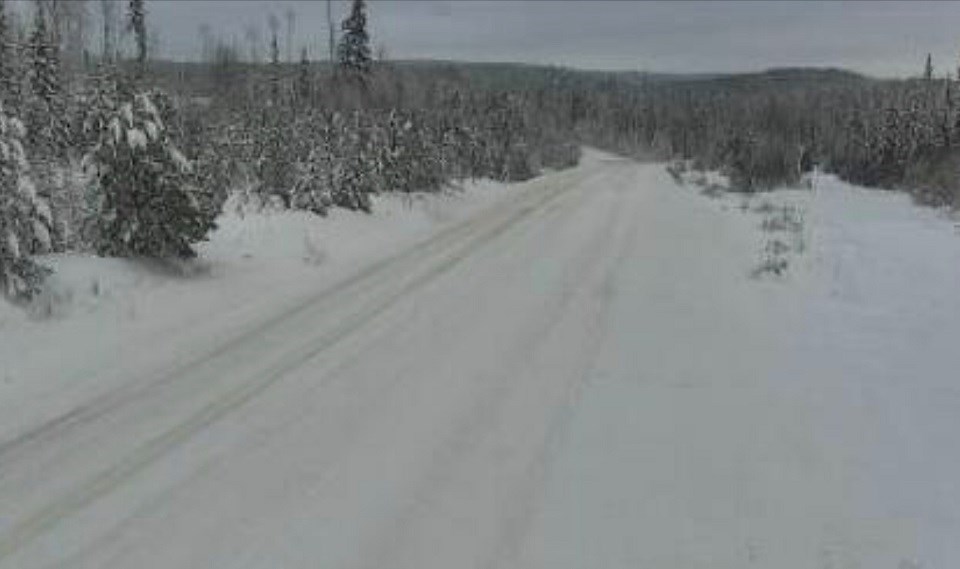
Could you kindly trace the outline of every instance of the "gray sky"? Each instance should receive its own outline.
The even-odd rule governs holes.
[[[960,58],[960,2],[693,2],[563,1],[371,0],[369,9],[374,46],[384,45],[392,59],[425,58],[485,61],[515,61],[557,64],[590,69],[628,69],[669,72],[748,71],[780,66],[839,66],[882,77],[920,73],[926,53],[932,52],[938,73],[955,72]],[[313,57],[326,57],[325,1],[313,0],[148,0],[151,21],[160,28],[164,56],[179,58],[197,57],[199,24],[206,22],[223,37],[233,37],[242,43],[246,26],[259,25],[265,39],[267,15],[273,11],[286,26],[284,14],[289,8],[297,13],[295,52],[307,44]],[[344,0],[334,2],[337,21],[344,15],[350,3]]]

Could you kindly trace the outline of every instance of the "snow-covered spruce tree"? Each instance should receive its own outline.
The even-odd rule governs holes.
[[[468,160],[469,142],[466,121],[460,109],[460,98],[458,93],[454,92],[447,97],[443,104],[444,110],[437,120],[438,135],[438,155],[443,179],[461,180],[469,177]]]
[[[31,260],[30,254],[47,250],[50,244],[49,230],[51,218],[48,206],[37,194],[30,176],[30,167],[25,155],[22,142],[26,131],[21,121],[7,112],[0,101],[0,292],[13,300],[27,300],[38,292],[43,279],[50,272]]]
[[[28,75],[30,95],[27,99],[27,109],[26,114],[28,133],[28,146],[34,154],[32,158],[39,161],[46,161],[61,157],[69,144],[69,134],[66,123],[60,80],[59,46],[48,24],[46,11],[43,3],[37,3],[34,20],[34,27],[30,35],[27,48],[29,63]]]
[[[19,59],[13,40],[7,13],[6,0],[0,0],[0,104],[4,104],[9,110],[19,105],[19,83],[18,78],[21,73],[17,66]]]
[[[271,105],[276,106],[280,105],[281,91],[281,77],[280,54],[278,29],[279,25],[279,21],[274,14],[270,15],[271,38],[270,51],[271,52],[270,61]]]
[[[382,170],[379,165],[379,157],[371,144],[369,127],[364,123],[361,111],[353,111],[347,121],[338,113],[334,114],[331,120],[333,132],[339,141],[338,146],[339,155],[331,190],[331,200],[334,205],[348,209],[370,212],[372,207],[370,195],[377,192],[380,185],[377,173]]]
[[[85,154],[100,142],[101,134],[116,110],[119,90],[119,71],[110,63],[99,65],[95,70],[85,75],[78,89],[72,93],[70,115],[75,125],[71,137],[73,147],[67,151],[66,156],[39,158],[32,158],[34,180],[41,195],[49,196],[48,201],[53,215],[52,244],[53,251],[89,251],[93,249],[93,233],[92,220],[96,218],[96,196],[89,179],[91,169]]]
[[[411,158],[407,153],[406,135],[413,127],[406,114],[396,109],[392,109],[386,117],[385,132],[385,139],[380,149],[381,156],[380,161],[383,168],[383,181],[385,190],[395,192],[408,192],[413,190],[408,185],[407,169]]]
[[[108,256],[162,258],[190,258],[195,256],[193,245],[202,240],[215,226],[216,208],[209,206],[210,198],[198,187],[191,163],[186,159],[169,138],[161,113],[155,102],[163,98],[162,92],[142,93],[131,95],[120,94],[117,104],[102,119],[94,122],[100,129],[96,134],[96,144],[85,160],[93,174],[96,205],[92,222],[94,246],[98,253]]]
[[[253,136],[245,121],[230,112],[230,120],[211,121],[206,115],[210,110],[205,107],[187,104],[178,111],[179,133],[177,139],[181,150],[193,159],[198,184],[211,199],[211,205],[217,212],[221,209],[233,190],[240,188],[248,198],[248,191],[254,186],[252,182],[254,161],[250,149]]]
[[[279,105],[271,105],[262,110],[256,134],[255,163],[259,185],[256,191],[263,202],[278,201],[285,207],[291,207],[291,193],[294,187],[297,133],[294,128],[294,116],[289,108]]]
[[[0,0],[0,54],[6,55],[8,52],[8,40],[9,27],[6,10],[6,0]],[[5,60],[0,58],[0,70],[5,69]]]
[[[428,116],[424,113],[414,113],[409,123],[411,128],[406,129],[403,137],[406,159],[404,160],[407,180],[406,186],[413,191],[438,191],[443,185],[445,181],[441,156],[441,150],[435,139],[437,133],[428,122]]]
[[[38,193],[49,205],[53,214],[52,245],[54,250],[61,251],[66,248],[71,230],[69,210],[73,209],[71,201],[78,193],[79,185],[71,174],[70,150],[74,142],[67,110],[67,98],[62,87],[59,42],[53,17],[54,4],[36,1],[32,28],[25,44],[23,63],[26,83],[19,113],[25,120],[27,130],[26,151],[31,163],[31,177]]]
[[[483,119],[485,124],[483,132],[488,175],[501,181],[521,181],[531,178],[537,174],[537,169],[530,159],[530,149],[527,139],[529,125],[525,115],[522,102],[518,96],[510,93],[496,93],[488,97]]]
[[[372,58],[369,35],[367,29],[366,0],[353,0],[350,14],[342,23],[341,27],[343,31],[337,51],[339,65],[341,70],[349,75],[362,79],[371,72],[372,64]]]
[[[341,159],[338,154],[340,150],[339,138],[334,129],[332,117],[329,113],[314,111],[305,111],[297,122],[298,137],[296,147],[296,161],[293,166],[294,180],[290,203],[293,208],[310,211],[319,215],[325,215],[329,207],[333,205],[332,197],[335,179],[340,170]]]

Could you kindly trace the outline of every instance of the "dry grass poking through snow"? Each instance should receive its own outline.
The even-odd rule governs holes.
[[[731,190],[729,181],[720,173],[698,170],[680,160],[667,165],[667,171],[678,185],[697,188],[700,194],[712,199],[728,200],[735,196],[740,198],[740,211],[761,216],[759,227],[763,235],[757,263],[750,271],[750,276],[755,279],[782,278],[786,276],[793,261],[807,250],[805,234],[806,227],[804,206],[791,203],[775,203],[768,193],[744,193]],[[812,180],[806,179],[803,184],[806,189],[812,189]],[[728,209],[724,203],[723,209]]]
[[[803,208],[790,204],[775,206],[766,200],[750,210],[763,216],[760,227],[764,234],[763,243],[758,264],[751,272],[752,277],[757,278],[785,276],[793,258],[804,253],[806,248],[804,236],[805,222]]]

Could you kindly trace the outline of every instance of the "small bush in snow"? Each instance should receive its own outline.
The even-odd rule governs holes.
[[[764,216],[760,227],[764,234],[764,244],[758,265],[754,268],[751,274],[755,279],[765,276],[774,276],[779,277],[785,275],[789,266],[791,258],[804,253],[806,246],[803,234],[804,228],[804,215],[802,210],[796,206],[790,205],[776,206],[768,200],[764,200],[756,207],[751,210]]]
[[[761,229],[766,232],[779,232],[800,233],[803,229],[804,225],[802,213],[797,208],[789,206],[783,206],[778,210],[769,213],[764,219],[761,224]]]
[[[773,276],[780,277],[786,274],[789,264],[788,260],[780,256],[772,255],[766,255],[761,261],[751,272],[751,276],[758,279],[767,276]]]

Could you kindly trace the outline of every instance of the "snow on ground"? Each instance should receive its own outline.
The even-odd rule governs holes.
[[[199,245],[199,260],[180,272],[154,263],[80,255],[49,255],[40,261],[55,270],[43,295],[26,311],[0,300],[0,442],[113,388],[172,358],[187,358],[193,344],[230,337],[233,328],[270,315],[301,298],[408,247],[432,233],[480,212],[510,193],[512,186],[481,179],[439,195],[377,195],[373,214],[334,209],[324,219],[310,213],[271,210],[251,211],[229,202],[208,242]]]
[[[780,321],[781,349],[771,375],[791,398],[817,411],[810,435],[824,447],[837,446],[845,450],[835,467],[838,477],[860,474],[844,481],[846,501],[852,501],[858,517],[876,532],[851,538],[838,528],[832,537],[837,545],[822,552],[822,567],[893,566],[882,556],[864,563],[883,540],[907,542],[915,554],[904,557],[901,567],[949,567],[960,559],[960,453],[956,453],[956,435],[960,430],[960,356],[956,348],[960,333],[960,222],[954,212],[915,206],[907,194],[858,188],[827,175],[815,174],[801,188],[751,196],[733,194],[714,196],[711,203],[727,216],[744,218],[759,230],[753,279],[779,299],[775,303],[795,307]],[[787,245],[781,256],[787,263],[782,275],[755,272],[769,257],[770,244],[776,240]],[[786,217],[799,223],[797,228],[771,227],[770,220]]]
[[[822,435],[838,441],[851,451],[847,459],[866,475],[850,485],[864,515],[876,519],[898,519],[913,530],[921,568],[952,567],[960,563],[960,458],[955,441],[960,428],[960,284],[960,224],[946,211],[914,207],[906,195],[855,188],[828,177],[817,180],[806,211],[812,239],[801,284],[805,316],[799,320],[792,357],[784,368],[795,380],[798,394],[823,408]]]
[[[508,188],[498,186],[418,203],[381,202],[374,217],[338,212],[326,221],[280,213],[227,218],[202,255],[207,268],[187,278],[120,261],[61,258],[60,295],[53,318],[34,322],[4,312],[0,360],[7,376],[0,396],[0,567],[140,568],[379,567],[671,568],[939,569],[960,563],[960,455],[955,451],[960,424],[957,341],[960,329],[960,234],[947,212],[914,207],[904,195],[853,188],[826,176],[815,176],[809,190],[711,197],[675,184],[660,165],[633,163],[590,151],[581,167]]]

